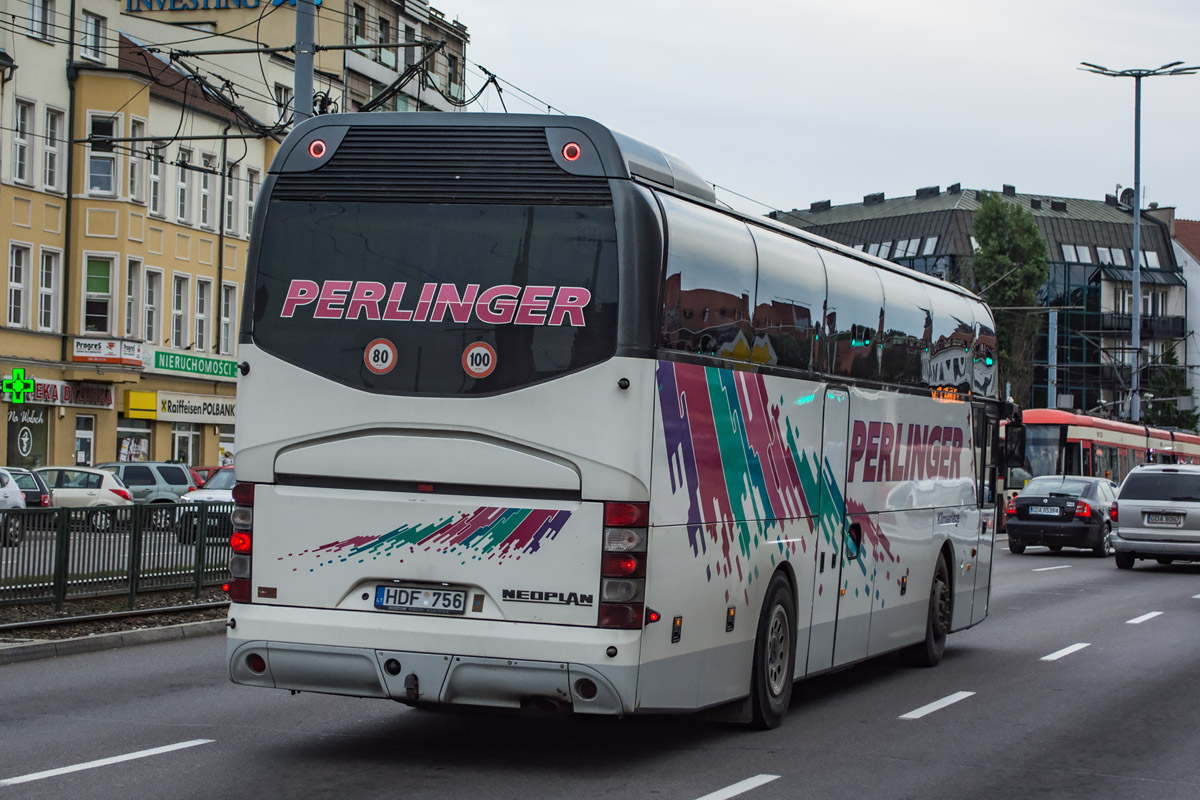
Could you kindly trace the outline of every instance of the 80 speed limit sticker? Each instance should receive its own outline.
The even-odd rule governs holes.
[[[381,338],[372,341],[368,344],[364,353],[364,363],[371,372],[380,375],[387,374],[395,367],[397,352],[395,345],[389,340]]]
[[[496,365],[496,353],[493,347],[483,342],[476,342],[469,345],[464,351],[462,357],[462,366],[468,375],[477,379],[486,377],[492,373]]]

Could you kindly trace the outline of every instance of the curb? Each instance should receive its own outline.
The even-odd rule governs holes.
[[[11,664],[75,654],[94,652],[133,646],[207,636],[223,633],[226,627],[226,619],[208,620],[132,631],[108,633],[76,638],[0,646],[0,666]]]

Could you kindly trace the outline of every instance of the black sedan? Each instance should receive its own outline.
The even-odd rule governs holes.
[[[1098,557],[1109,556],[1112,551],[1109,535],[1111,531],[1110,508],[1117,494],[1117,485],[1105,478],[1076,476],[1042,476],[1030,480],[1017,496],[1008,501],[1005,517],[1010,551],[1015,554],[1022,554],[1028,546],[1046,546],[1056,552],[1064,546],[1089,549]]]

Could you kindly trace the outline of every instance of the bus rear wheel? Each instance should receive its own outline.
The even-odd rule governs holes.
[[[926,635],[924,640],[901,651],[904,661],[912,666],[929,667],[936,666],[942,659],[945,649],[946,638],[950,628],[952,616],[952,599],[948,568],[943,554],[939,554],[935,567],[931,588],[928,610]]]
[[[793,689],[795,646],[795,602],[789,582],[782,573],[776,572],[767,587],[766,596],[758,624],[754,654],[751,691],[752,699],[751,727],[761,730],[773,729],[781,724],[789,707]]]

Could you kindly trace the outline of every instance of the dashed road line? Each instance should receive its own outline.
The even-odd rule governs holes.
[[[197,739],[92,761],[1,780],[0,787],[15,785],[100,767],[161,754],[205,744],[212,743],[213,739]]]
[[[1126,624],[1139,624],[1153,618],[1163,614],[1165,612],[1158,611],[1154,611],[1126,621]]]
[[[936,711],[974,695],[974,692],[964,691],[960,691],[941,699],[916,709],[900,716],[899,719],[906,719],[911,720],[918,719]]]
[[[1033,569],[1034,572],[1039,572],[1055,570],[1071,568],[1071,565],[1061,565],[1057,566],[1038,568]]]
[[[1090,643],[1078,643],[1042,657],[1040,660],[1045,661],[1054,661],[1090,646]]]
[[[726,800],[778,779],[779,775],[760,774],[705,795],[696,800]]]

